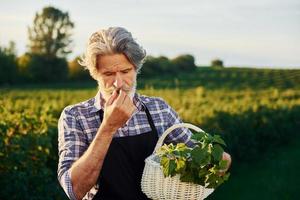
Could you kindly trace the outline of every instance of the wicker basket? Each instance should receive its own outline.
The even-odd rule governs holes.
[[[160,199],[169,200],[201,200],[205,198],[212,193],[214,189],[204,187],[200,185],[192,183],[182,182],[180,180],[180,176],[178,175],[171,177],[165,177],[162,170],[162,166],[160,164],[158,155],[156,155],[157,150],[161,147],[166,136],[172,131],[177,128],[181,128],[183,127],[192,129],[198,132],[203,132],[203,130],[191,124],[185,123],[176,124],[166,130],[159,139],[154,150],[153,154],[145,159],[145,165],[142,177],[141,184],[142,191],[146,194],[148,198],[154,199],[156,200]]]

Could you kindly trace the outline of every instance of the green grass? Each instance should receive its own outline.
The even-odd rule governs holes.
[[[232,171],[231,176],[228,181],[218,188],[212,195],[207,198],[208,200],[227,199],[234,199],[251,200],[255,199],[270,200],[268,199],[277,200],[291,200],[299,198],[300,184],[299,178],[300,160],[300,138],[297,138],[291,143],[268,153],[264,159],[251,163],[236,163],[233,161]]]

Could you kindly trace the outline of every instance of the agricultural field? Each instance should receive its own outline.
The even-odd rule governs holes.
[[[191,88],[198,87],[199,85],[204,87],[207,89],[226,89],[235,90],[252,89],[256,90],[261,89],[267,89],[271,87],[279,89],[298,88],[299,90],[300,84],[300,69],[289,69],[285,70],[277,69],[262,69],[226,67],[226,68],[198,67],[195,72],[183,74],[168,75],[160,74],[158,78],[152,77],[147,79],[143,74],[140,75],[141,79],[147,81],[141,81],[140,85],[142,88],[154,86],[156,88]]]
[[[184,122],[192,123],[211,133],[220,134],[225,140],[227,144],[226,150],[232,155],[233,161],[229,180],[207,199],[295,199],[300,188],[293,175],[299,168],[299,154],[300,104],[299,73],[282,70],[281,74],[265,75],[259,69],[256,76],[251,75],[252,71],[243,70],[249,74],[242,78],[229,72],[240,73],[238,69],[227,72],[214,70],[213,72],[202,69],[203,76],[196,79],[196,75],[185,75],[185,77],[146,80],[141,78],[138,92],[145,95],[162,97],[176,110]],[[76,88],[66,88],[58,87],[35,88],[25,87],[0,89],[0,182],[1,186],[0,199],[67,199],[59,185],[56,177],[57,159],[57,122],[61,112],[64,107],[93,97],[96,93],[96,87]],[[254,196],[259,192],[261,196]],[[288,80],[285,76],[291,76]],[[224,76],[224,80],[219,77]]]

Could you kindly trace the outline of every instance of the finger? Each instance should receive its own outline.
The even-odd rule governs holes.
[[[226,160],[227,162],[227,166],[225,171],[227,171],[229,168],[231,164],[231,158],[230,154],[229,154],[225,152],[223,152],[222,159],[222,160]]]
[[[223,170],[219,170],[218,175],[221,176],[225,175],[225,171]]]
[[[106,103],[106,106],[108,106],[112,104],[117,98],[118,97],[118,93],[115,89],[112,94]]]
[[[123,102],[121,103],[124,104],[129,105],[130,103],[131,102],[132,103],[128,95],[125,91],[124,94],[125,92],[125,97]]]
[[[117,98],[115,102],[116,105],[122,105],[124,100],[126,96],[126,93],[122,90],[119,91],[119,96]]]
[[[229,154],[225,152],[223,152],[222,158],[223,160],[227,160],[231,161],[231,157],[230,154]]]
[[[130,115],[132,115],[135,110],[137,109],[133,102],[127,94],[124,100],[123,105]]]
[[[224,152],[223,151],[222,158],[224,160],[228,160],[230,156],[228,153]]]

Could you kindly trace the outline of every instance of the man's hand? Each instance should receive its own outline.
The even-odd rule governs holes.
[[[109,129],[114,130],[113,133],[119,128],[123,126],[131,116],[136,109],[136,108],[129,96],[123,90],[119,90],[119,92],[115,90],[111,96],[105,104],[103,122]]]
[[[231,164],[231,158],[230,154],[226,153],[227,152],[223,152],[222,159],[222,160],[226,160],[227,161],[227,165],[226,169],[222,170],[219,171],[219,175],[221,176],[225,174],[228,169],[230,168]]]

